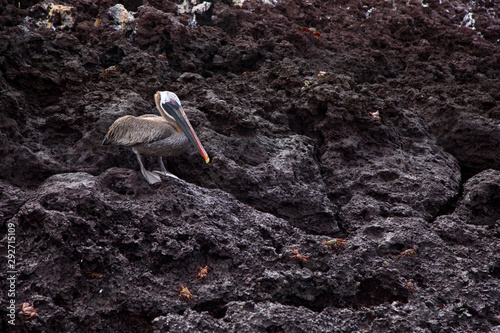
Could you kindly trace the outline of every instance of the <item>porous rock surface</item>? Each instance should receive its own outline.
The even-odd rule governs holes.
[[[17,332],[500,332],[500,5],[497,1],[433,0],[359,0],[192,1],[121,1],[74,0],[62,1],[0,1],[0,193],[1,285],[1,329]],[[167,168],[182,179],[164,178],[162,183],[150,186],[142,178],[134,155],[128,149],[101,147],[101,141],[112,122],[121,115],[150,113],[154,107],[153,94],[160,89],[176,92],[212,161],[207,165],[194,149],[167,161]],[[7,323],[7,262],[8,224],[15,228],[16,326]],[[32,302],[39,316],[30,319],[20,310],[22,302]],[[348,244],[331,250],[320,244],[334,238],[344,238]],[[180,298],[179,286],[187,286],[193,295],[190,300]],[[197,278],[198,268],[209,265],[207,278]],[[305,255],[308,261],[297,261],[293,251]],[[416,255],[398,255],[408,249],[416,249]],[[153,159],[146,161],[150,170],[156,166]],[[315,28],[321,38],[304,28]],[[120,71],[104,71],[114,65]]]

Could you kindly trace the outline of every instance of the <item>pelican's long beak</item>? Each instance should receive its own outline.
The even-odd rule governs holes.
[[[197,148],[207,163],[209,163],[210,159],[207,154],[204,148],[199,140],[186,115],[185,114],[180,102],[180,101],[175,93],[167,91],[158,91],[155,95],[155,102],[158,109],[160,113],[174,120],[179,126],[185,134],[194,147]]]

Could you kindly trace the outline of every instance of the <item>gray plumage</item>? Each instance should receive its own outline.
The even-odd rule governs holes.
[[[135,149],[138,154],[144,156],[162,156],[166,157],[179,155],[187,150],[189,146],[189,141],[185,134],[178,128],[160,116],[152,114],[148,114],[137,117],[127,115],[116,120],[111,126],[103,141],[103,145],[127,146]]]

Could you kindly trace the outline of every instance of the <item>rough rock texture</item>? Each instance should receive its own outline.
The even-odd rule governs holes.
[[[122,1],[70,0],[64,2],[0,0],[0,154],[1,330],[25,332],[500,332],[500,5],[497,1],[433,0],[344,0],[210,1]],[[111,123],[122,115],[151,113],[155,90],[176,91],[212,161],[208,166],[194,149],[168,161],[167,168],[183,180],[167,178],[152,187],[142,178],[134,155],[128,149],[101,147],[101,141]],[[15,234],[16,296],[9,296],[7,244]],[[320,244],[332,238],[346,239],[349,245],[331,250]],[[30,319],[20,311],[22,302],[32,302],[39,316]],[[9,300],[16,300],[15,326],[8,324]],[[193,298],[184,301],[177,292],[182,284],[190,289]],[[198,267],[210,266],[206,279],[197,277]],[[292,249],[308,257],[304,263],[292,258]],[[406,249],[416,249],[416,255],[397,256]],[[313,27],[322,35],[319,39],[305,28]],[[105,71],[115,65],[120,71]]]

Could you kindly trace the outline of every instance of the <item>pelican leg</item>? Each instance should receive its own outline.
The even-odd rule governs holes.
[[[157,172],[159,174],[166,176],[172,177],[178,179],[179,179],[178,177],[171,173],[167,171],[163,163],[162,157],[160,156],[158,156],[158,163],[160,166],[161,171],[154,171]]]
[[[145,178],[147,182],[151,185],[155,184],[156,183],[161,182],[161,178],[157,175],[151,172],[146,170],[143,165],[141,155],[138,154],[135,150],[136,149],[132,149],[135,154],[140,165],[141,172]]]

